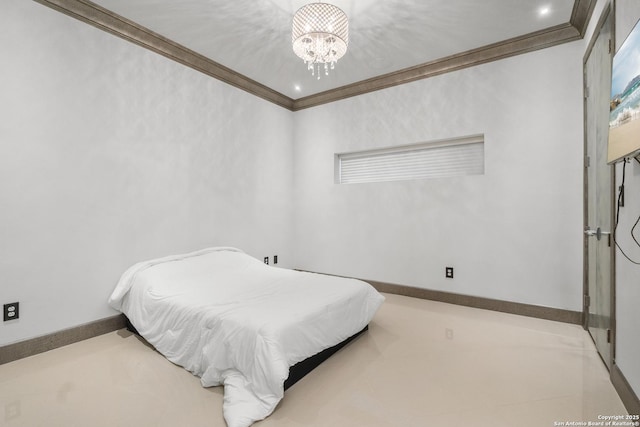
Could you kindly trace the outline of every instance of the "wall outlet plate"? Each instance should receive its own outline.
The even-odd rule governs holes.
[[[445,270],[445,277],[448,278],[453,278],[454,276],[454,271],[453,267],[446,267]]]
[[[269,262],[269,257],[264,257],[264,264],[267,264],[268,266]]]
[[[19,302],[13,302],[15,303],[11,303],[5,304],[3,306],[3,320],[6,321],[15,320],[19,318]]]
[[[278,255],[274,255],[273,258],[273,264],[277,264],[278,262]]]

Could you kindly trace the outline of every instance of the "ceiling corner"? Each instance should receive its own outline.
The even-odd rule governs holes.
[[[587,27],[592,16],[597,0],[576,0],[575,2],[570,20],[570,24],[577,29],[579,33],[581,38],[585,35]]]

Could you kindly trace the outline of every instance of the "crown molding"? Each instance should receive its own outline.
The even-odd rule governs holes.
[[[570,20],[570,24],[576,28],[579,32],[581,38],[583,38],[585,34],[590,20],[597,2],[597,0],[576,0],[575,2]]]
[[[88,0],[33,0],[39,3],[72,17],[164,56],[177,62],[271,102],[287,109],[292,110],[294,100],[266,86],[259,83],[181,45],[170,40],[138,24],[112,12]]]
[[[580,35],[577,29],[571,24],[567,23],[536,32],[447,57],[406,69],[376,77],[328,91],[295,100],[293,110],[296,111],[390,87],[399,85],[490,62],[580,39]]]
[[[570,22],[518,37],[387,74],[294,100],[274,90],[158,34],[136,23],[114,13],[88,0],[33,0],[53,9],[157,53],[289,110],[297,111],[438,75],[573,41],[583,38],[597,0],[575,0]]]

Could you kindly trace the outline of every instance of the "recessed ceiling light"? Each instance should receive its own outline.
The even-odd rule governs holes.
[[[545,16],[550,14],[551,10],[549,6],[544,6],[539,9],[539,16]]]
[[[294,88],[297,92],[301,91],[301,86],[296,84],[295,86],[294,84]]]

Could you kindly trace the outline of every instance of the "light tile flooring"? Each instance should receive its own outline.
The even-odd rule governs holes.
[[[587,333],[578,326],[386,294],[387,299],[371,324],[369,331],[332,357],[285,393],[285,397],[270,417],[253,425],[257,427],[330,426],[396,426],[407,427],[442,426],[541,427],[559,425],[554,423],[597,421],[599,415],[618,415],[626,412]],[[123,330],[0,366],[0,426],[159,426],[222,427],[222,387],[203,389],[196,377],[167,361],[135,336]]]

